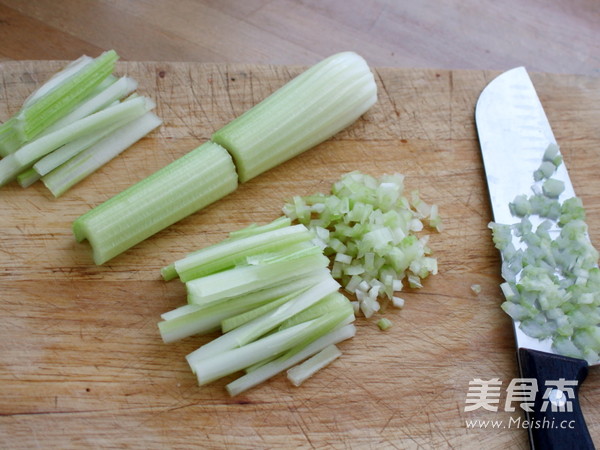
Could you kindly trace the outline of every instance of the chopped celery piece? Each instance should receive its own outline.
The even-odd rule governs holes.
[[[242,183],[322,142],[348,126],[361,116],[376,102],[377,90],[373,75],[363,58],[352,52],[342,52],[334,55],[313,66],[295,78],[248,111],[213,134],[212,139],[230,151],[235,161]]]
[[[59,197],[77,183],[120,154],[162,123],[161,119],[151,112],[147,112],[142,116],[127,123],[95,144],[81,152],[65,163],[48,174],[42,177],[42,181],[55,197]]]
[[[12,159],[10,163],[4,163],[8,158],[0,160],[0,186],[14,179],[18,174],[32,166],[38,159],[75,139],[125,120],[129,117],[139,115],[148,111],[154,107],[154,103],[150,99],[143,97],[135,98],[105,109],[74,122],[58,130],[43,136],[29,143],[10,155]]]
[[[291,367],[305,359],[317,353],[328,346],[333,345],[351,338],[355,336],[356,330],[355,325],[349,324],[337,329],[314,341],[299,352],[288,358],[279,358],[260,366],[254,370],[228,384],[226,387],[231,396],[237,395],[261,383]]]
[[[209,342],[193,352],[186,356],[192,370],[204,361],[218,354],[253,342],[275,329],[284,321],[314,304],[324,297],[338,289],[339,284],[329,277],[295,297],[289,296],[288,300],[271,311],[267,312],[223,335]]]
[[[301,257],[265,264],[241,266],[192,280],[186,283],[189,303],[203,304],[218,301],[239,295],[243,293],[267,288],[282,281],[294,279],[311,272],[317,268],[327,267],[329,260],[319,252]]]
[[[40,179],[40,175],[32,168],[22,173],[17,176],[17,181],[20,186],[24,188],[28,187]]]
[[[116,101],[122,99],[134,91],[138,85],[136,81],[128,77],[123,77],[108,86],[100,92],[80,104],[76,108],[43,131],[43,135],[57,130],[75,121],[85,117],[107,107]]]
[[[273,252],[294,244],[302,242],[308,242],[314,235],[302,225],[295,225],[276,229],[258,234],[226,241],[220,244],[200,250],[174,263],[174,267],[181,280],[185,282],[233,267],[238,264],[245,262],[247,257],[255,254]]]
[[[81,68],[35,100],[32,104],[25,106],[16,117],[15,126],[24,142],[29,141],[66,114],[85,98],[97,86],[113,72],[118,56],[115,51],[111,50],[102,54],[87,64],[83,64]]]
[[[202,334],[217,330],[221,323],[225,319],[275,301],[316,284],[328,274],[324,268],[299,279],[279,284],[270,288],[250,293],[220,302],[203,305],[189,304],[166,313],[161,316],[163,320],[158,325],[163,340],[167,343],[197,334]]]
[[[378,320],[377,325],[382,331],[386,331],[388,329],[392,326],[392,322],[388,319],[386,318],[382,318]]]
[[[196,375],[201,386],[260,362],[273,355],[284,354],[288,351],[302,346],[306,346],[333,330],[338,325],[347,318],[347,310],[342,310],[330,313],[324,316],[281,330],[243,346],[216,354],[195,364],[192,370]],[[299,348],[294,354],[301,350]]]
[[[95,264],[101,264],[166,227],[195,212],[234,191],[237,187],[237,175],[231,157],[224,148],[212,142],[207,142],[175,161],[78,218],[72,226],[76,239],[80,242],[87,238],[93,249]]]
[[[318,371],[325,367],[342,355],[341,351],[333,344],[328,346],[302,363],[292,368],[287,371],[287,377],[295,386],[299,386]]]

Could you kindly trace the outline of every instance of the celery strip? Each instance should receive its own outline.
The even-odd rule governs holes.
[[[373,75],[363,58],[352,52],[344,52],[332,56],[311,67],[251,109],[213,134],[212,140],[227,148],[234,157],[242,183],[271,168],[324,141],[355,121],[376,102],[377,90]]]
[[[242,266],[189,281],[186,285],[189,303],[203,304],[222,300],[255,290],[264,289],[284,281],[300,277],[318,268],[327,267],[329,260],[323,255],[319,253],[307,255],[303,257],[266,264]]]
[[[145,179],[129,188],[80,217],[73,223],[73,229],[76,239],[80,242],[86,238],[92,245],[95,263],[100,265],[157,232],[225,196],[237,188],[237,175],[230,155],[218,144],[207,142]]]
[[[0,160],[0,186],[12,181],[19,173],[31,167],[37,160],[72,140],[77,139],[87,134],[123,121],[132,116],[138,116],[142,113],[148,111],[154,107],[154,103],[150,99],[143,97],[135,98],[105,109],[75,122],[29,143],[10,155],[13,159],[11,163],[5,163],[6,159]]]
[[[214,303],[206,305],[197,305],[189,304],[163,314],[160,318],[164,320],[158,324],[159,330],[165,343],[171,342],[197,334],[202,334],[217,330],[224,319],[253,309],[277,300],[290,294],[307,288],[317,283],[329,273],[326,269],[319,269],[305,277],[289,282],[279,284],[270,288],[233,298],[221,303]]]
[[[100,92],[84,101],[69,113],[60,119],[43,131],[43,135],[57,130],[75,121],[85,117],[107,107],[116,101],[122,99],[136,90],[138,83],[134,80],[128,77],[123,77],[112,83]]]
[[[347,317],[347,311],[343,310],[328,315],[281,330],[241,347],[219,353],[194,365],[192,369],[197,376],[199,385],[203,385],[253,365],[273,355],[283,354],[287,351],[293,349],[299,345],[308,345],[331,331]]]
[[[235,396],[249,389],[258,385],[309,357],[310,357],[330,345],[334,345],[355,336],[356,332],[356,327],[351,324],[344,326],[329,333],[310,344],[302,350],[289,358],[279,358],[271,362],[265,364],[228,384],[226,388],[231,396]]]
[[[39,174],[32,168],[18,175],[17,180],[18,183],[21,187],[26,188],[30,186],[41,178]]]
[[[313,233],[308,231],[302,224],[301,226],[291,226],[256,235],[225,242],[221,245],[209,247],[174,263],[175,269],[179,275],[181,281],[185,282],[231,268],[246,261],[246,257],[259,253],[273,252],[294,244],[308,241],[313,238]]]
[[[338,289],[339,285],[333,278],[329,277],[314,286],[294,297],[293,294],[288,295],[286,301],[275,309],[257,317],[241,326],[209,342],[186,356],[189,364],[193,368],[204,360],[228,350],[246,345],[258,339],[277,327],[283,322],[314,304],[322,298]]]
[[[102,54],[91,62],[85,65],[79,70],[51,89],[21,111],[16,117],[15,127],[18,131],[23,141],[29,141],[66,114],[85,98],[97,86],[113,72],[118,56],[113,49]]]
[[[284,216],[282,216],[267,224],[259,226],[257,224],[253,224],[249,226],[242,229],[231,232],[228,236],[232,239],[244,238],[257,235],[263,233],[286,227],[291,225],[291,220]]]
[[[0,157],[5,157],[17,150],[22,144],[22,142],[14,128],[15,118],[10,118],[0,126]]]
[[[88,148],[42,178],[42,182],[46,185],[55,197],[59,197],[76,184],[131,146],[161,124],[162,120],[149,111],[142,116],[126,124],[94,145]]]
[[[287,377],[295,386],[299,386],[318,371],[325,367],[343,354],[341,352],[333,343],[302,363],[292,368],[287,371]]]

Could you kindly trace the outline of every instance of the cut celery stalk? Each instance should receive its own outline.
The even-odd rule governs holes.
[[[327,267],[329,260],[320,253],[308,254],[301,257],[266,264],[242,266],[192,280],[186,283],[189,303],[202,304],[219,301],[256,290],[264,289],[287,280],[298,278],[318,268]]]
[[[22,142],[14,128],[15,118],[10,118],[0,126],[0,157],[5,157],[17,150],[22,144]]]
[[[124,125],[97,143],[78,154],[67,162],[43,177],[42,181],[55,197],[59,197],[76,184],[117,156],[160,125],[163,121],[153,113],[148,112],[140,117]]]
[[[136,90],[138,83],[134,80],[128,77],[123,77],[112,83],[100,92],[83,102],[70,112],[43,131],[43,135],[57,130],[75,121],[85,117],[107,107],[116,101],[124,98]]]
[[[265,360],[273,355],[282,354],[300,345],[308,345],[331,331],[347,317],[347,310],[340,310],[322,317],[281,330],[243,346],[217,354],[196,364],[192,368],[198,379],[198,384],[203,385]]]
[[[95,264],[101,264],[166,227],[180,220],[234,191],[237,187],[237,175],[230,155],[218,144],[207,142],[172,163],[78,218],[72,226],[76,239],[80,241],[87,239],[92,246]]]
[[[81,137],[70,142],[43,157],[34,164],[33,168],[40,176],[44,176],[68,161],[75,156],[98,142],[105,137],[109,135],[128,122],[124,121],[121,123],[116,123],[110,126]],[[137,117],[133,116],[125,120],[133,120]]]
[[[146,97],[138,97],[108,108],[86,117],[27,144],[11,154],[12,158],[11,163],[5,163],[6,159],[0,160],[0,186],[12,181],[18,174],[29,168],[39,159],[63,145],[73,140],[116,123],[125,121],[128,117],[137,116],[148,111],[154,107],[154,103]]]
[[[246,261],[247,257],[254,254],[272,252],[297,243],[309,241],[313,237],[313,233],[308,231],[304,225],[280,228],[252,236],[226,241],[219,245],[208,247],[174,263],[174,267],[181,280],[185,282],[220,271],[231,268]]]
[[[32,168],[18,175],[17,180],[18,183],[21,187],[26,188],[30,186],[40,179],[42,177]]]
[[[294,355],[288,358],[279,358],[265,364],[251,371],[230,383],[225,387],[231,396],[235,396],[261,383],[295,365],[307,358],[310,357],[330,345],[334,345],[355,336],[356,332],[356,326],[349,324],[335,330],[316,340]]]
[[[212,139],[230,151],[235,161],[241,183],[246,181],[271,168],[324,141],[355,121],[375,103],[377,98],[377,89],[373,75],[363,58],[352,52],[344,52],[332,56],[308,69],[251,109],[213,134]]]
[[[295,386],[299,386],[318,371],[325,367],[342,355],[341,351],[337,348],[335,344],[331,344],[302,363],[293,367],[287,371],[287,377]]]
[[[80,71],[86,66],[93,61],[93,58],[86,55],[83,55],[77,59],[68,63],[63,69],[53,75],[39,88],[35,91],[24,101],[23,106],[26,107],[30,106],[52,90],[54,89],[76,73]]]
[[[158,324],[159,330],[165,343],[173,342],[177,340],[197,334],[202,334],[217,330],[224,319],[275,301],[292,293],[311,287],[328,275],[328,270],[320,269],[299,279],[274,286],[270,288],[233,298],[221,303],[214,303],[206,305],[197,305],[189,304],[163,314],[160,318],[164,320]]]
[[[90,62],[84,65],[72,75],[67,77],[61,82],[20,111],[16,118],[15,127],[24,143],[31,140],[71,110],[92,92],[92,90],[113,72],[118,56],[113,49],[102,54]]]
[[[321,299],[321,300],[310,307],[294,315],[282,322],[279,328],[280,330],[286,328],[296,325],[296,324],[308,321],[344,307],[347,304],[348,300],[344,295],[338,292],[334,292]]]
[[[283,322],[314,304],[329,294],[336,291],[340,286],[333,278],[329,277],[316,285],[301,293],[294,298],[292,295],[287,296],[288,300],[273,310],[261,315],[241,326],[209,342],[186,356],[189,364],[192,369],[203,361],[213,356],[232,349],[246,345],[258,339],[277,327]]]
[[[228,234],[231,239],[244,238],[257,235],[263,233],[286,227],[291,225],[291,220],[284,216],[282,216],[267,224],[259,226],[256,223],[242,229],[234,231]]]

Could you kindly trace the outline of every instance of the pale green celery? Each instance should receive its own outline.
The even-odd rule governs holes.
[[[22,142],[14,128],[15,118],[10,118],[0,126],[0,157],[5,157],[12,153],[22,146]]]
[[[298,258],[267,264],[242,266],[192,280],[186,283],[189,303],[201,304],[219,301],[255,290],[264,289],[284,281],[298,278],[318,268],[327,267],[329,261],[322,253],[317,253]]]
[[[386,331],[388,329],[392,326],[392,323],[389,319],[385,318],[381,318],[377,323],[377,325],[382,331]]]
[[[225,319],[276,301],[281,298],[309,287],[317,283],[327,275],[327,269],[320,269],[302,278],[274,286],[270,288],[233,298],[226,301],[204,305],[197,305],[189,304],[168,312],[161,315],[162,321],[158,325],[163,340],[168,343],[197,334],[204,334],[219,329],[221,322]]]
[[[122,99],[134,92],[138,85],[136,81],[128,77],[122,77],[112,83],[100,92],[97,93],[90,98],[85,100],[70,112],[43,131],[44,135],[57,130],[75,121],[106,108],[114,102]]]
[[[260,362],[274,355],[287,354],[291,350],[296,349],[300,346],[306,346],[335,329],[347,316],[347,310],[340,310],[310,321],[299,324],[274,333],[243,346],[223,352],[201,361],[192,368],[198,379],[200,385],[206,384]]]
[[[288,301],[274,309],[211,341],[186,356],[187,361],[192,369],[206,360],[216,355],[229,350],[246,345],[260,338],[276,328],[286,320],[313,305],[321,299],[338,289],[340,285],[330,277],[294,297],[289,296]]]
[[[81,152],[65,163],[48,174],[42,177],[42,181],[55,197],[59,197],[73,186],[117,156],[160,125],[163,121],[153,113],[148,112],[138,118],[127,123],[97,143]]]
[[[342,355],[341,351],[333,344],[326,347],[299,365],[293,367],[287,371],[287,378],[297,387],[317,372],[331,363]]]
[[[78,218],[72,226],[76,239],[80,242],[87,239],[93,248],[94,260],[96,264],[102,264],[159,231],[208,205],[237,189],[237,175],[231,157],[224,148],[212,142],[207,142]]]
[[[138,97],[108,108],[86,117],[29,143],[10,155],[14,158],[10,164],[4,162],[7,158],[0,160],[0,186],[12,181],[20,173],[29,168],[42,157],[69,142],[85,135],[124,121],[129,117],[136,116],[148,111],[154,107],[154,103],[146,97]]]
[[[332,292],[331,294],[324,296],[321,300],[310,307],[298,313],[287,319],[279,325],[279,330],[293,326],[299,323],[305,322],[324,315],[332,311],[345,307],[349,300],[342,294],[338,292]]]
[[[114,50],[105,52],[83,67],[41,96],[31,104],[22,109],[16,117],[15,128],[19,133],[22,141],[26,142],[31,140],[70,111],[85,98],[105,79],[113,72],[118,56]]]
[[[26,188],[30,186],[40,179],[41,177],[32,167],[24,172],[18,175],[17,180],[18,183],[21,187]]]
[[[228,245],[233,240],[246,238],[267,232],[290,226],[291,224],[291,220],[284,216],[282,216],[267,224],[263,225],[252,224],[245,228],[231,232],[228,238],[216,244],[214,244],[209,248],[213,248],[223,245]],[[161,269],[161,275],[165,281],[169,281],[179,277],[174,262]],[[204,253],[207,249],[203,248],[190,253],[183,259],[189,261],[191,260],[193,255],[200,253]]]
[[[291,220],[284,216],[282,216],[267,224],[261,225],[253,224],[249,226],[239,230],[234,231],[229,234],[229,238],[234,239],[244,238],[275,230],[278,229],[290,226],[291,224]]]
[[[112,125],[81,137],[70,142],[43,157],[34,164],[33,168],[40,176],[44,176],[68,161],[75,156],[98,142],[105,137],[109,135],[122,126],[137,117],[133,116],[120,123],[116,123]]]
[[[185,282],[231,268],[246,261],[247,257],[258,253],[275,252],[297,243],[310,241],[314,235],[302,225],[296,225],[276,229],[255,235],[226,241],[221,244],[208,247],[174,263],[174,267],[181,281]]]
[[[42,97],[63,83],[69,78],[89,64],[93,61],[93,58],[86,55],[83,55],[77,59],[68,63],[64,68],[54,74],[39,88],[35,91],[24,101],[23,106],[26,107],[30,106]]]
[[[297,353],[290,357],[286,358],[280,357],[257,368],[228,384],[226,387],[230,395],[234,396],[260,384],[274,376],[282,372],[317,353],[330,345],[334,345],[355,336],[356,330],[355,325],[349,324],[335,330],[316,340]]]
[[[377,90],[373,75],[363,58],[352,52],[344,52],[332,56],[313,66],[295,78],[248,111],[213,134],[212,140],[222,145],[230,151],[236,163],[241,183],[273,167],[324,141],[352,123],[364,113],[376,102]]]

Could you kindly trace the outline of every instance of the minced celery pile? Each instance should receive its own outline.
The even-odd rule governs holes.
[[[598,253],[590,241],[582,201],[577,197],[572,197],[560,202],[559,197],[564,189],[564,182],[552,177],[563,160],[555,143],[547,148],[539,169],[534,172],[533,195],[518,195],[510,205],[511,211],[520,221],[512,225],[491,223],[494,244],[502,253],[502,275],[505,281],[501,287],[506,300],[502,305],[503,310],[519,323],[520,328],[529,336],[540,339],[552,339],[552,349],[562,355],[584,359],[591,363],[600,361],[600,271],[598,267]]]
[[[330,194],[319,194],[302,197],[296,196],[284,206],[283,211],[287,217],[304,225],[315,233],[318,244],[332,260],[332,274],[348,292],[356,295],[355,309],[361,311],[368,318],[381,309],[381,301],[389,301],[394,307],[403,307],[404,299],[398,296],[405,282],[412,288],[422,288],[422,279],[437,272],[437,259],[431,256],[431,250],[428,246],[429,234],[418,238],[417,233],[422,231],[425,226],[440,231],[442,224],[437,205],[431,205],[422,200],[416,190],[405,194],[404,176],[400,174],[384,175],[378,179],[372,176],[356,171],[345,174],[332,187]]]

